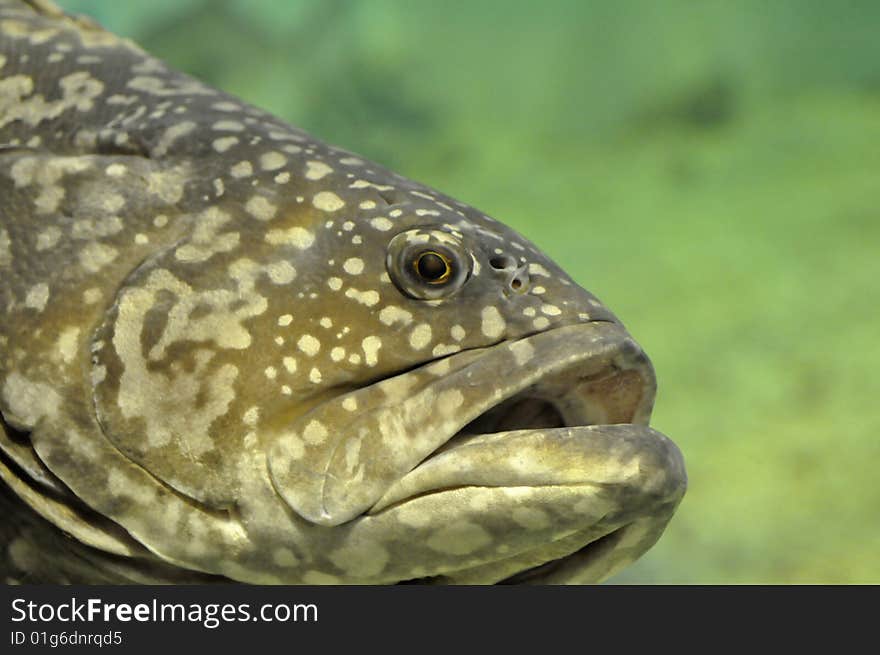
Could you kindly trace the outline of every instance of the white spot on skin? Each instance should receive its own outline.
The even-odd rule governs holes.
[[[333,169],[324,162],[316,161],[308,161],[306,164],[306,169],[305,178],[311,180],[319,180],[333,172]]]
[[[338,210],[345,206],[344,201],[339,196],[332,192],[326,191],[316,193],[312,200],[312,204],[318,209],[328,212],[333,212]]]
[[[429,365],[425,370],[432,375],[439,376],[447,375],[451,368],[450,359],[443,359]]]
[[[381,339],[377,336],[371,335],[362,340],[362,347],[365,358],[365,363],[369,366],[375,366],[378,361],[377,354],[382,345]]]
[[[286,326],[290,325],[293,319],[292,315],[288,314],[284,314],[278,318],[277,324],[280,326]]]
[[[286,455],[289,459],[294,461],[302,458],[305,453],[305,446],[301,439],[294,434],[290,434],[288,433],[279,439],[279,445],[283,448]]]
[[[370,200],[364,200],[366,201],[362,201],[359,205],[359,208],[366,210],[374,209],[376,207],[376,203],[374,201]]]
[[[437,399],[436,404],[438,411],[443,414],[451,415],[461,407],[464,401],[464,397],[461,391],[457,389],[449,389],[440,393]]]
[[[264,375],[269,379],[275,379],[277,376],[277,369],[272,366],[268,366],[264,371]]]
[[[550,322],[547,318],[542,316],[543,317],[538,317],[534,319],[533,324],[536,329],[540,330],[544,329],[549,326]]]
[[[36,247],[36,251],[42,251],[53,248],[58,242],[62,234],[60,229],[54,225],[47,228],[37,236]],[[2,259],[2,255],[0,255],[0,259]]]
[[[82,249],[79,254],[79,260],[84,269],[91,273],[95,273],[117,258],[118,254],[116,249],[101,243],[95,242],[91,242]]]
[[[481,313],[481,329],[483,334],[487,337],[494,339],[499,337],[505,332],[506,324],[498,309],[493,306],[488,306],[483,309]]]
[[[346,297],[356,300],[362,304],[371,307],[379,303],[380,297],[377,291],[374,290],[360,291],[354,288],[348,288],[345,293]]]
[[[167,128],[156,144],[153,149],[153,156],[160,157],[164,156],[168,151],[172,144],[179,138],[191,132],[197,127],[196,122],[188,121],[178,123],[174,124]]]
[[[311,335],[305,334],[297,341],[297,346],[302,352],[311,357],[315,356],[320,350],[321,345],[319,340]]]
[[[108,176],[117,178],[125,175],[127,169],[124,165],[116,163],[106,166],[105,172]]]
[[[217,138],[213,141],[212,146],[215,151],[219,153],[224,153],[239,142],[238,137],[232,136]]]
[[[521,366],[529,362],[534,357],[534,347],[527,341],[516,341],[509,346],[510,349],[514,356],[515,361],[517,365]]]
[[[370,543],[362,544],[350,543],[332,552],[328,556],[330,560],[335,566],[344,571],[350,576],[356,578],[369,578],[377,575],[383,571],[387,565],[390,557],[385,547],[377,543]]]
[[[390,326],[398,322],[407,325],[412,321],[412,314],[408,311],[393,305],[385,307],[379,312],[379,320],[385,325]]]
[[[83,301],[87,304],[94,304],[98,302],[102,297],[102,293],[100,289],[92,287],[84,291],[83,296]]]
[[[361,274],[364,268],[364,263],[362,259],[358,258],[350,258],[344,261],[343,268],[345,272],[351,275],[357,275]]]
[[[346,411],[353,412],[357,410],[358,406],[357,400],[352,396],[348,396],[342,401],[342,406]]]
[[[511,518],[519,525],[527,529],[538,530],[546,528],[551,524],[551,520],[547,513],[539,509],[530,507],[516,507],[511,512]]]
[[[434,347],[432,351],[432,355],[436,357],[440,357],[457,352],[461,350],[461,346],[457,344],[439,344]]]
[[[271,171],[279,169],[287,163],[287,157],[276,151],[270,151],[260,155],[260,167],[266,171]]]
[[[333,324],[331,319],[328,317],[322,317],[319,322],[319,323],[323,328],[327,329],[331,328]]]
[[[342,286],[342,282],[341,278],[334,277],[329,278],[327,283],[331,290],[335,291],[339,291]]]
[[[242,418],[242,422],[246,425],[253,427],[257,425],[259,419],[259,415],[260,411],[258,406],[252,406],[243,414]]]
[[[270,263],[267,267],[267,273],[271,281],[275,284],[287,284],[293,281],[296,276],[296,269],[288,262],[284,260],[280,260]]]
[[[63,361],[68,364],[73,361],[76,355],[79,335],[80,331],[80,327],[70,327],[62,331],[56,343],[57,348]]]
[[[231,167],[229,172],[232,177],[238,179],[250,176],[253,174],[253,165],[248,161],[240,161]]]
[[[158,228],[164,227],[168,222],[168,217],[165,215],[157,215],[153,221],[153,225]]]
[[[557,306],[549,304],[542,305],[541,312],[549,316],[557,316],[561,314],[561,310]]]
[[[299,564],[299,561],[292,551],[283,547],[279,547],[274,550],[272,554],[272,561],[278,566],[288,568],[294,567]]]
[[[238,104],[233,102],[225,101],[222,101],[211,104],[211,108],[221,111],[229,111],[227,112],[238,111],[243,108]]]
[[[306,426],[303,432],[303,438],[308,444],[317,445],[323,443],[329,434],[326,428],[320,421],[312,420]]]
[[[27,427],[32,427],[42,418],[46,416],[52,417],[57,415],[61,402],[61,398],[57,392],[48,385],[31,381],[15,371],[8,375],[3,386],[2,395],[10,413],[6,417],[14,417],[16,421]]]
[[[283,358],[282,362],[284,366],[288,373],[292,374],[296,372],[297,368],[297,363],[296,359],[292,357],[287,356]]]
[[[426,541],[427,546],[433,550],[446,554],[455,555],[466,555],[490,544],[492,540],[488,532],[479,525],[465,521],[449,524],[434,532]]]
[[[451,328],[450,333],[453,339],[460,342],[465,338],[466,332],[461,325],[456,324]]]
[[[245,205],[245,209],[250,215],[259,220],[264,221],[270,221],[277,214],[277,207],[262,196],[254,196],[249,199]]]
[[[385,217],[378,217],[371,219],[370,224],[373,228],[383,232],[389,230],[393,227],[393,223],[389,219]]]
[[[310,370],[309,377],[310,381],[314,384],[320,384],[322,380],[322,375],[319,369],[314,367]]]
[[[241,122],[230,120],[223,120],[215,122],[212,126],[212,129],[219,131],[230,131],[239,132],[244,130],[245,126]]]
[[[111,193],[102,198],[101,203],[102,208],[108,213],[116,213],[124,207],[125,203],[125,199],[122,195],[115,193]]]
[[[25,306],[28,308],[34,309],[39,312],[43,311],[48,301],[50,294],[48,285],[45,283],[38,283],[32,287],[28,292],[25,299]]]
[[[345,358],[346,352],[344,348],[337,346],[332,349],[330,355],[333,362],[338,362]]]
[[[410,334],[409,339],[409,343],[412,348],[418,350],[422,349],[430,343],[432,336],[431,326],[426,323],[422,323],[415,327]]]
[[[44,187],[35,200],[34,205],[38,213],[51,213],[56,211],[60,202],[64,196],[64,188],[59,186],[53,186],[51,187]]]
[[[268,232],[265,237],[266,242],[273,245],[292,245],[299,249],[308,249],[314,242],[314,235],[310,232],[300,227],[293,227],[286,229],[275,229]]]

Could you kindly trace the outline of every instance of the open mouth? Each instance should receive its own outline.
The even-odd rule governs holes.
[[[364,518],[363,529],[403,534],[398,526],[419,513],[425,529],[406,538],[406,559],[431,563],[425,574],[434,580],[460,583],[537,582],[556,580],[594,581],[608,576],[623,559],[641,554],[658,538],[684,491],[684,471],[681,455],[673,443],[647,426],[656,390],[653,369],[645,354],[618,323],[594,322],[561,327],[477,351],[466,351],[384,380],[326,403],[307,415],[268,454],[274,490],[298,514],[314,524],[331,527]],[[431,530],[464,522],[488,533],[494,552],[467,549],[467,558],[454,556],[466,546],[443,542],[431,553]],[[359,410],[339,434],[310,448],[307,437],[310,424],[334,421],[346,404]],[[545,526],[517,526],[529,516],[542,516]],[[402,565],[397,581],[423,577]]]
[[[464,571],[451,571],[421,581],[437,584],[475,581],[505,584],[541,584],[570,581],[592,582],[604,579],[639,556],[658,539],[684,491],[684,469],[679,450],[668,439],[647,427],[656,388],[651,362],[618,325],[591,326],[601,337],[579,354],[559,355],[569,361],[499,402],[487,399],[484,411],[460,428],[454,435],[388,489],[367,514],[376,515],[426,495],[489,487],[560,487],[591,483],[617,498],[615,510],[597,522],[585,518],[585,525],[550,543],[538,543],[503,562],[492,562]],[[563,332],[547,338],[569,336]],[[642,473],[650,479],[642,483]]]
[[[387,490],[368,512],[375,513],[413,496],[432,492],[432,485],[441,477],[446,477],[446,484],[436,490],[469,484],[479,486],[486,483],[486,470],[472,470],[468,480],[462,476],[467,467],[457,460],[456,453],[475,449],[511,434],[535,433],[550,434],[565,428],[573,429],[611,425],[647,425],[652,409],[656,386],[653,369],[646,355],[618,325],[610,323],[590,323],[589,347],[584,341],[584,326],[562,328],[495,348],[522,348],[527,345],[532,355],[521,370],[500,367],[496,374],[513,380],[504,394],[498,392],[505,382],[488,380],[469,385],[475,399],[470,419]],[[477,359],[470,367],[492,368],[493,363]],[[442,466],[453,477],[439,476],[435,469]],[[516,385],[516,378],[527,380],[529,384]],[[456,470],[444,464],[456,460]],[[546,341],[537,347],[533,345],[537,339]],[[518,481],[512,478],[506,482],[513,485]]]

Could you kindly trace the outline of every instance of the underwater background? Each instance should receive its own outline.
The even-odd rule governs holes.
[[[654,362],[660,386],[652,425],[672,438],[685,454],[690,489],[663,537],[641,560],[611,580],[618,583],[880,583],[880,43],[880,3],[870,0],[716,0],[520,1],[170,0],[60,0],[64,9],[88,14],[178,68],[268,110],[326,141],[365,156],[483,210],[526,235],[617,313]]]

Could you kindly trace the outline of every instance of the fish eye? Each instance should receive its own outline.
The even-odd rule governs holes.
[[[453,270],[452,265],[450,260],[442,254],[432,250],[426,250],[416,255],[416,260],[412,263],[417,274],[429,284],[441,284],[447,281],[451,277]]]
[[[423,228],[407,230],[395,236],[389,244],[386,265],[390,278],[402,293],[412,298],[427,300],[437,300],[453,295],[466,283],[470,276],[473,258],[458,236],[448,231]]]

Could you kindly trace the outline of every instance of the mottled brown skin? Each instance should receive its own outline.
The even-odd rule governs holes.
[[[658,539],[686,489],[682,457],[673,443],[647,426],[656,387],[650,363],[613,314],[522,236],[467,205],[316,139],[227,94],[206,87],[86,20],[66,16],[48,2],[0,0],[0,411],[3,421],[0,464],[4,575],[9,581],[124,582],[390,583],[413,580],[458,583],[598,581],[637,558]]]

